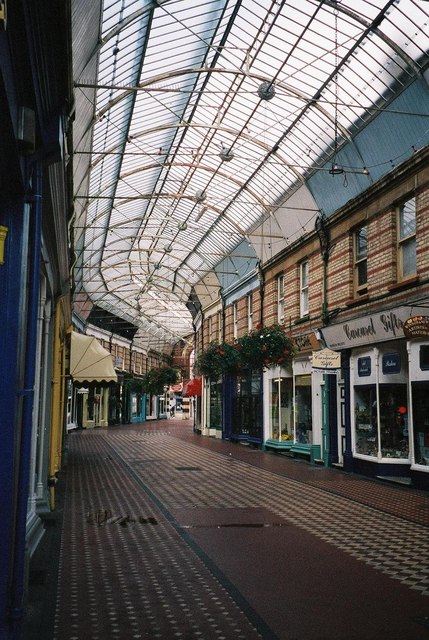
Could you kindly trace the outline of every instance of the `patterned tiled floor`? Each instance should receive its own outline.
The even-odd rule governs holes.
[[[426,496],[361,480],[344,481],[344,494],[334,488],[329,470],[316,473],[309,465],[267,456],[261,452],[250,453],[238,446],[194,436],[188,428],[166,423],[72,433],[69,440],[64,518],[53,640],[130,640],[135,639],[264,640],[420,640],[429,637],[429,528],[420,522]],[[314,574],[305,584],[313,594],[313,607],[307,620],[302,620],[302,598],[287,583],[312,561]],[[343,597],[359,598],[363,588],[355,589],[353,579],[364,580],[369,594],[388,598],[388,604],[381,601],[373,610],[386,616],[372,622],[368,598],[354,604],[350,609],[357,620],[348,620]],[[279,554],[277,582],[257,573],[266,567],[277,573],[274,545],[294,544],[309,557]],[[257,544],[268,561],[253,559],[257,578],[246,575],[246,546],[258,554]],[[331,589],[340,609],[343,627],[331,611],[323,611],[332,594],[323,599],[323,589]],[[346,593],[336,593],[329,573],[337,564],[339,585],[345,579]],[[385,495],[388,506],[383,512],[377,506]],[[391,623],[383,636],[383,624],[391,618]],[[278,593],[269,593],[273,583],[277,585]],[[400,515],[394,514],[394,495]],[[357,573],[348,579],[347,570]]]
[[[379,482],[352,474],[344,473],[337,470],[306,464],[295,464],[293,460],[275,453],[261,455],[260,451],[251,448],[231,445],[230,450],[233,456],[260,468],[321,488],[329,492],[372,507],[387,513],[408,519],[412,522],[429,526],[429,493],[410,488],[384,482]],[[225,452],[225,442],[211,438],[202,438],[185,430],[169,428],[169,432],[182,439],[193,442],[199,446],[223,453]]]
[[[355,503],[341,496],[333,495],[319,488],[302,484],[287,478],[279,477],[238,460],[211,452],[162,434],[154,433],[137,437],[131,435],[111,435],[110,440],[118,453],[144,480],[145,485],[171,510],[187,507],[191,504],[200,508],[206,506],[228,508],[260,506],[368,564],[424,594],[429,596],[429,529],[425,527],[392,515],[380,514],[376,509]],[[186,474],[178,466],[192,469],[198,457],[199,468]]]
[[[55,640],[114,640],[170,638],[224,639],[232,637],[243,640],[262,637],[225,590],[143,492],[136,490],[136,485],[111,454],[106,445],[108,434],[71,437],[68,474],[68,484],[54,635]],[[127,438],[128,446],[134,448],[136,443]]]

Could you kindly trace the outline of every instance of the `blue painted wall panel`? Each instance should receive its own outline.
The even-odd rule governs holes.
[[[246,241],[243,241],[232,251],[230,257],[224,259],[215,267],[215,271],[223,290],[227,290],[237,284],[250,272],[256,268],[258,261],[254,248]]]
[[[337,164],[346,167],[368,167],[369,176],[349,173],[333,176],[328,173],[331,163],[327,163],[323,170],[319,171],[308,180],[308,186],[320,209],[328,216],[340,208],[394,168],[409,158],[420,148],[429,144],[429,88],[423,79],[415,81],[392,102],[387,112],[382,113],[368,124],[356,137],[353,142],[342,148],[337,155]]]
[[[0,433],[1,437],[0,456],[0,483],[2,488],[0,495],[0,638],[7,638],[10,630],[6,620],[9,614],[10,594],[9,590],[12,580],[12,553],[15,530],[17,479],[20,450],[20,427],[19,415],[20,400],[16,397],[21,384],[21,376],[19,355],[20,351],[20,325],[21,291],[26,288],[21,279],[22,244],[24,227],[22,202],[2,201],[0,205],[0,224],[8,228],[5,251],[5,263],[0,266],[0,325],[3,329],[0,333]]]

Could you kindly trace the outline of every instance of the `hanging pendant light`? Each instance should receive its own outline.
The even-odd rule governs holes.
[[[221,147],[221,152],[220,150],[219,156],[223,162],[227,162],[231,161],[234,157],[234,155],[231,149],[226,147],[223,144]]]
[[[339,175],[344,173],[344,169],[335,162],[333,164],[332,162],[331,168],[328,172],[332,175]]]
[[[266,101],[268,101],[272,99],[275,95],[275,88],[273,82],[265,81],[259,86],[259,87],[257,92],[260,99]]]

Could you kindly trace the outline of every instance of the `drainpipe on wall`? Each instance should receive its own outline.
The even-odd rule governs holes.
[[[322,306],[321,313],[322,325],[325,326],[329,323],[329,317],[327,309],[327,267],[329,259],[330,249],[330,240],[329,231],[326,225],[326,217],[322,214],[317,217],[315,224],[315,230],[319,239],[322,262]]]
[[[264,325],[263,318],[264,297],[265,291],[265,279],[264,274],[261,267],[261,262],[259,262],[258,265],[259,293],[260,291],[260,315],[259,322],[262,327]]]
[[[322,327],[326,326],[329,321],[329,317],[327,309],[327,268],[329,259],[330,247],[330,242],[329,231],[326,225],[326,217],[321,213],[316,219],[315,224],[315,230],[319,239],[322,262],[322,306],[321,311]],[[330,412],[329,397],[329,374],[323,374],[322,401],[322,431],[323,457],[324,465],[329,467],[330,441],[330,425],[329,416]]]
[[[221,323],[222,321],[221,332],[222,340],[225,340],[225,300],[223,294],[223,289],[224,288],[220,287],[219,292],[219,296],[221,300]]]
[[[351,427],[351,396],[350,386],[351,384],[351,377],[350,366],[351,350],[349,349],[342,352],[342,367],[344,378],[344,399],[345,415],[344,419],[345,435],[345,449],[343,453],[343,470],[349,472],[353,471],[353,457],[352,450]]]
[[[129,372],[130,374],[134,373],[133,368],[133,361],[132,363],[133,357],[133,339],[131,339],[129,347]]]
[[[20,436],[17,501],[13,566],[12,571],[11,606],[14,634],[19,638],[23,614],[23,606],[26,560],[26,529],[32,436],[37,332],[41,241],[42,199],[42,182],[40,165],[36,163],[33,175],[33,193],[30,199],[29,254],[29,283],[27,317],[27,332],[25,348],[24,379],[23,388],[20,393],[22,397],[22,428]]]

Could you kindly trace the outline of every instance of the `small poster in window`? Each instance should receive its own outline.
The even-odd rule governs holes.
[[[371,374],[371,359],[368,355],[367,357],[362,357],[358,358],[358,376],[361,377],[370,376]]]
[[[400,354],[396,353],[390,354],[384,354],[382,357],[382,370],[383,374],[389,374],[400,373],[401,369],[401,363]]]

